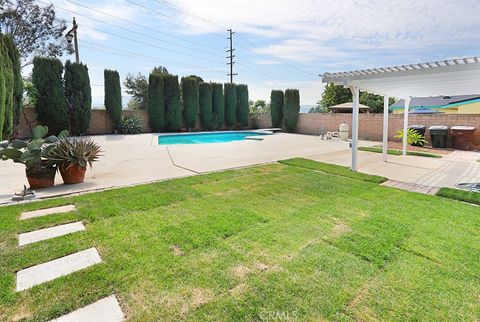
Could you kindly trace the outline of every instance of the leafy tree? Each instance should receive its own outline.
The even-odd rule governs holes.
[[[249,107],[250,113],[268,113],[270,109],[270,105],[265,102],[267,101],[263,100],[258,100],[254,102],[252,101],[249,102],[250,108]]]
[[[84,135],[86,132],[90,124],[92,99],[91,94],[91,86],[87,66],[83,64],[73,63],[67,60],[65,67],[64,79],[65,89],[65,93],[67,100],[69,110],[70,128],[70,133],[74,135]]]
[[[316,106],[311,108],[308,113],[328,113],[328,109],[324,107],[318,101]]]
[[[375,113],[383,113],[384,105],[384,97],[382,96],[366,92],[361,92],[360,95],[360,103],[362,104],[370,107],[370,112]],[[396,100],[393,98],[389,98],[389,105],[393,104]]]
[[[236,113],[237,97],[236,93],[235,84],[231,83],[225,83],[224,85],[225,107],[225,123],[230,129],[236,125]]]
[[[248,126],[249,116],[249,109],[248,90],[248,86],[243,84],[240,84],[235,86],[236,94],[237,97],[236,116],[237,121],[240,127],[246,127]]]
[[[152,72],[149,77],[148,98],[148,107],[150,127],[153,132],[158,132],[164,129],[165,110],[164,83],[162,75],[157,73]]]
[[[59,19],[56,15],[55,8],[53,4],[41,6],[34,0],[0,0],[0,32],[6,35],[11,35],[23,61],[23,67],[32,63],[31,57],[36,56],[61,57],[65,51],[72,52],[68,49],[64,36],[65,31],[67,27],[65,20]]]
[[[295,130],[298,119],[300,108],[300,97],[298,89],[288,89],[285,91],[284,102],[284,117],[285,125],[287,132],[292,132]]]
[[[140,73],[135,75],[128,73],[125,79],[123,84],[125,88],[125,92],[132,97],[128,105],[129,109],[135,109],[146,110],[148,106],[148,82],[147,77]],[[159,66],[152,69],[151,73],[160,75],[160,76],[169,74],[168,70],[164,66]]]
[[[322,99],[321,97],[320,103],[323,107],[327,108],[336,105],[344,103],[351,102],[352,100],[352,94],[349,88],[346,88],[340,85],[336,85],[332,83],[326,84],[326,86],[322,94]]]
[[[105,86],[104,84],[105,93],[104,102],[106,110],[112,121],[115,131],[121,122],[122,114],[122,98],[120,82],[120,77],[118,72],[114,70],[104,70],[104,78]]]
[[[202,127],[204,130],[208,130],[212,129],[212,120],[213,122],[212,115],[213,98],[212,91],[212,84],[203,82],[199,84],[199,100],[200,114],[199,114]]]
[[[47,126],[51,134],[59,134],[60,132],[69,128],[67,102],[64,89],[62,76],[63,72],[63,66],[60,60],[53,58],[49,58],[35,57],[33,61],[32,81],[38,93],[35,107],[38,115],[37,118],[42,124]]]
[[[212,128],[217,129],[222,128],[225,120],[225,100],[223,90],[223,85],[219,83],[212,83]]]
[[[272,90],[271,93],[271,115],[272,125],[275,129],[276,128],[280,127],[284,117],[283,109],[284,101],[284,94],[282,90]]]
[[[189,130],[194,129],[196,125],[199,108],[199,84],[195,77],[182,77],[181,82],[182,99],[183,107],[183,118],[186,126]]]
[[[180,91],[179,87],[178,76],[171,75],[167,75],[163,77],[164,83],[165,107],[165,129],[168,131],[179,131],[181,126],[181,110]]]

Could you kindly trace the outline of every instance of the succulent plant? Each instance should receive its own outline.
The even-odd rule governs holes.
[[[100,156],[101,150],[99,145],[90,139],[80,139],[64,138],[56,143],[53,148],[49,150],[47,157],[47,163],[52,166],[55,165],[65,167],[66,170],[75,165],[85,169],[88,164],[91,168],[94,161],[95,163]]]
[[[410,145],[415,144],[419,144],[423,145],[428,144],[428,142],[425,138],[424,136],[414,129],[408,127],[407,132],[407,143]],[[398,139],[403,140],[404,133],[403,130],[399,130],[398,129],[397,134],[394,138]]]

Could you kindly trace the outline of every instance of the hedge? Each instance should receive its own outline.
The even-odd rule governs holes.
[[[20,54],[12,38],[10,37],[5,37],[5,43],[11,63],[11,66],[13,73],[13,125],[15,125],[19,124],[23,98],[23,79],[21,73],[21,59]],[[11,131],[13,134],[13,126]]]
[[[223,90],[223,85],[219,83],[212,83],[212,129],[218,129],[222,128],[225,121],[225,100]]]
[[[243,84],[239,84],[241,85],[236,85],[237,107],[236,105],[236,115],[237,123],[238,121],[240,127],[248,127],[249,119],[249,103],[248,90],[248,86]]]
[[[6,77],[7,73],[12,73],[11,66],[9,62],[6,45],[5,44],[5,38],[7,38],[0,33],[0,141],[4,140],[3,139],[3,131],[5,123],[5,116],[7,96],[7,90]]]
[[[199,82],[197,77],[192,76],[190,77],[182,77],[181,82],[182,99],[183,107],[183,117],[185,125],[189,130],[193,129],[196,125],[199,108]]]
[[[178,80],[178,76],[170,75],[164,75],[164,84],[165,106],[165,129],[168,131],[179,131],[181,126],[181,111],[180,92]]]
[[[225,103],[225,123],[227,127],[231,128],[235,126],[236,124],[236,113],[237,97],[236,93],[235,84],[231,83],[225,83],[224,87]]]
[[[67,102],[65,95],[62,76],[63,72],[63,66],[60,60],[52,58],[35,57],[33,61],[32,82],[36,89],[38,95],[35,107],[38,115],[37,120],[41,123],[49,128],[49,133],[54,134],[58,134],[64,130],[69,129]]]
[[[70,133],[74,135],[84,135],[89,127],[91,118],[91,107],[92,103],[90,79],[89,80],[88,68],[85,64],[73,63],[67,60],[65,67],[64,81],[65,93],[67,99],[70,124]]]
[[[118,72],[114,70],[104,70],[104,84],[105,96],[104,100],[105,108],[113,123],[115,131],[120,124],[122,116],[122,97],[121,92],[120,77]]]
[[[149,75],[148,98],[148,105],[149,121],[150,127],[153,132],[158,132],[163,130],[165,125],[165,120],[164,83],[162,75],[153,73]]]
[[[284,104],[284,108],[283,110],[285,127],[288,132],[292,132],[295,130],[298,119],[300,108],[300,100],[299,91],[295,89],[288,89],[285,91]]]
[[[212,99],[213,101],[212,92],[212,84],[203,82],[199,84],[199,96],[200,114],[200,118],[202,129],[207,130],[211,130],[213,121],[212,116]]]
[[[283,120],[283,112],[284,98],[284,94],[282,90],[272,90],[270,99],[271,103],[271,115],[272,127],[274,128],[278,128],[280,127]]]

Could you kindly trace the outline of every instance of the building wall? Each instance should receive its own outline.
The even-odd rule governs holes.
[[[441,112],[445,114],[480,114],[480,102],[475,102],[473,103],[454,106],[456,105],[453,105],[452,107],[437,109]],[[403,114],[405,110],[401,109],[397,109],[393,111],[393,114]]]

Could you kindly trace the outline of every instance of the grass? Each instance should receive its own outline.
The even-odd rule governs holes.
[[[307,159],[299,158],[290,159],[279,161],[279,163],[286,165],[298,167],[323,172],[329,174],[336,175],[369,182],[376,183],[382,183],[388,180],[387,178],[379,176],[366,174],[358,172],[353,172],[347,167],[314,161]]]
[[[480,205],[480,193],[476,192],[457,189],[449,188],[443,187],[445,188],[441,188],[437,193],[437,196],[441,196],[442,197],[461,201],[474,204]]]
[[[42,321],[54,318],[115,293],[129,321],[177,320],[194,321],[257,321],[272,317],[290,316],[302,320],[478,320],[480,309],[478,279],[480,275],[480,208],[442,198],[392,189],[361,180],[322,173],[318,169],[347,175],[340,169],[291,160],[283,163],[193,177],[23,205],[0,208],[0,321]],[[19,293],[14,292],[15,274],[18,270],[79,251],[96,246],[104,261],[97,265]],[[16,234],[81,219],[86,225],[86,231],[36,243],[19,248]],[[20,212],[71,203],[77,206],[77,212],[18,221]]]
[[[428,157],[435,158],[442,158],[442,155],[425,152],[419,151],[407,151],[407,155],[416,156]],[[382,153],[382,148],[370,147],[359,147],[358,150],[362,151],[378,153]],[[393,149],[387,149],[387,153],[390,155],[402,155],[402,151],[401,150]]]

